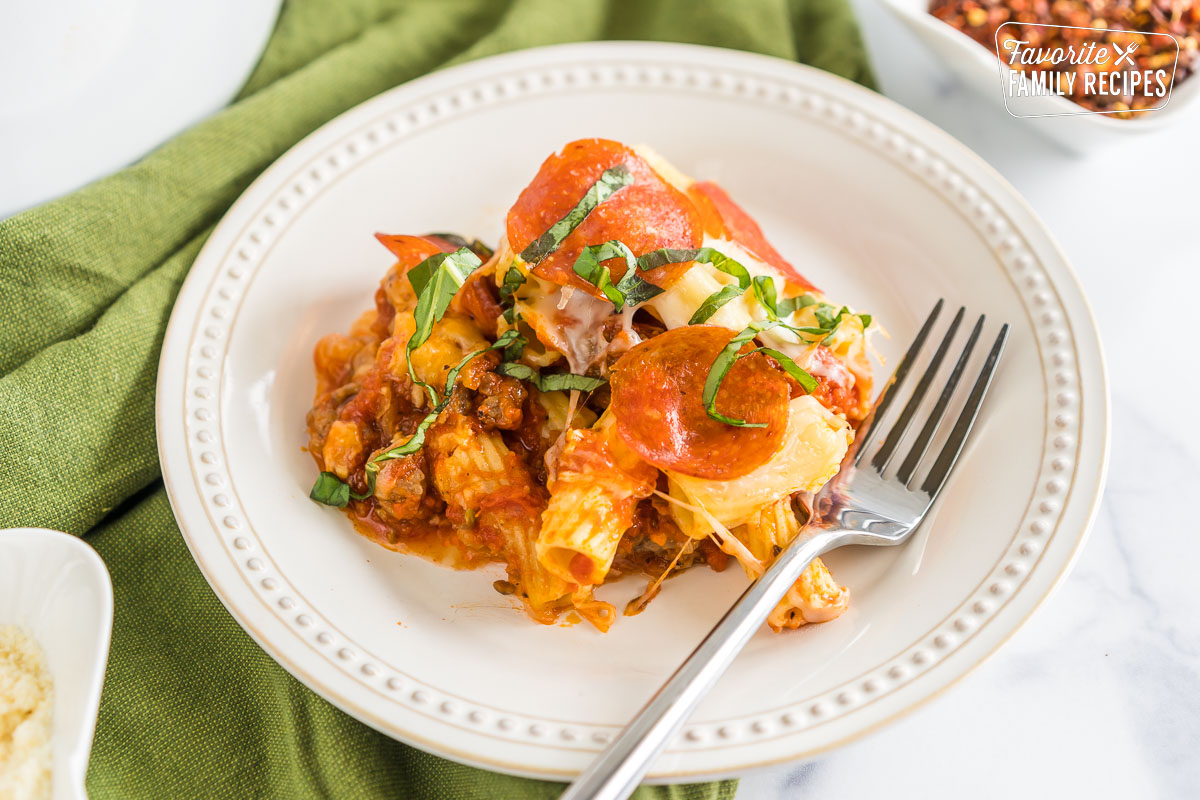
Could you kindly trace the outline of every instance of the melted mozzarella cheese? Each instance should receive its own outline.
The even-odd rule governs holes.
[[[524,312],[524,317],[538,334],[543,343],[561,352],[567,359],[571,372],[582,374],[605,353],[608,344],[603,338],[601,330],[602,323],[613,311],[612,303],[598,299],[585,292],[568,287],[560,287],[556,291],[539,294]]]
[[[733,528],[745,523],[763,508],[798,491],[816,491],[837,473],[854,434],[846,420],[830,412],[811,396],[806,395],[790,400],[788,426],[780,447],[770,459],[748,474],[731,480],[709,480],[667,471],[671,495],[704,508],[724,526]],[[712,524],[700,516],[672,504],[672,512],[681,529],[690,536],[700,538],[714,531]]]
[[[517,300],[517,312],[533,330],[542,344],[566,357],[571,373],[584,374],[598,363],[603,370],[605,357],[611,352],[618,353],[627,350],[642,341],[631,325],[635,309],[628,307],[617,315],[621,326],[611,340],[605,339],[603,323],[613,315],[613,304],[606,299],[597,298],[585,291],[571,287],[561,287],[533,277],[538,287],[531,297]]]
[[[701,262],[697,264],[668,289],[645,304],[668,328],[685,326],[694,313],[707,298],[727,285],[736,284],[736,278],[719,271],[713,265]],[[767,320],[767,314],[752,292],[748,291],[724,305],[707,320],[706,324],[717,325],[737,331],[742,330],[752,322]],[[784,286],[786,280],[775,269],[734,242],[705,235],[704,245],[717,251],[742,264],[752,277],[764,276],[772,278],[778,290]],[[808,349],[793,332],[777,328],[759,335],[767,346],[774,347],[797,359]]]

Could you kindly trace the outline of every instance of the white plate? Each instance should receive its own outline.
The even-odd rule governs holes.
[[[644,615],[620,620],[606,636],[587,627],[536,626],[490,587],[497,574],[458,572],[384,550],[354,533],[344,516],[306,500],[316,469],[302,448],[313,385],[311,350],[321,334],[344,330],[370,300],[391,259],[372,232],[460,231],[496,241],[506,209],[546,155],[573,138],[596,135],[650,144],[685,171],[719,181],[756,216],[779,249],[831,295],[873,312],[894,335],[881,349],[894,357],[939,295],[1014,325],[1004,364],[951,487],[913,541],[903,548],[843,550],[828,556],[831,569],[853,591],[852,608],[840,621],[784,635],[759,634],[655,766],[650,777],[661,780],[723,775],[817,752],[864,733],[921,703],[977,665],[1014,631],[1065,574],[1084,539],[1099,497],[1107,451],[1108,393],[1097,333],[1074,274],[1042,225],[1006,182],[948,135],[872,92],[822,72],[775,59],[693,46],[623,43],[575,45],[526,51],[447,70],[397,88],[333,120],[282,157],[237,201],[197,259],[173,312],[157,382],[159,449],[172,504],[192,552],[218,595],[250,634],[288,670],[336,705],[389,735],[458,760],[518,774],[565,777],[581,769],[683,658],[745,586],[739,571],[694,570],[671,582]],[[641,588],[633,579],[607,587],[602,596],[626,598]]]
[[[113,614],[113,598],[110,577],[102,560],[84,540],[65,533],[43,529],[25,528],[0,530],[0,625],[15,624],[27,630],[43,649],[53,683],[54,701],[52,731],[53,795],[56,800],[85,800],[84,783],[108,656]]]

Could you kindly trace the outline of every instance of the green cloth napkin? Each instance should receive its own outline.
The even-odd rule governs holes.
[[[871,77],[856,26],[845,0],[666,1],[624,0],[292,0],[286,4],[260,63],[233,105],[176,137],[137,163],[68,196],[0,222],[0,527],[43,526],[86,536],[111,570],[117,604],[112,647],[88,778],[92,800],[154,798],[552,798],[562,785],[498,775],[434,757],[380,735],[324,702],[277,666],[238,626],[209,589],[178,534],[160,479],[154,432],[154,389],[159,350],[175,296],[198,250],[220,217],[251,180],[305,134],[359,102],[432,70],[501,52],[567,41],[599,39],[660,39],[724,46],[800,60],[867,84]],[[735,780],[687,786],[641,788],[639,798],[731,798]]]

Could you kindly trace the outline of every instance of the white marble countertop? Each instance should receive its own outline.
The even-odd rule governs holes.
[[[994,100],[978,97],[958,80],[874,0],[854,0],[883,92],[956,136],[1000,171],[1027,198],[1058,239],[1079,274],[1099,321],[1112,382],[1112,453],[1105,499],[1090,539],[1072,574],[1034,617],[994,657],[947,692],[880,732],[809,761],[764,769],[744,776],[737,800],[831,798],[839,800],[1110,798],[1200,798],[1200,607],[1193,574],[1200,566],[1200,524],[1191,519],[1190,497],[1200,473],[1200,425],[1176,429],[1174,400],[1181,397],[1185,413],[1200,394],[1200,371],[1189,351],[1200,286],[1200,113],[1173,127],[1080,156],[1038,137]]]
[[[1200,427],[1173,424],[1200,394],[1200,372],[1191,353],[1194,313],[1188,310],[1200,296],[1200,113],[1167,128],[1080,157],[1036,136],[1000,106],[966,88],[874,0],[854,0],[883,92],[948,131],[989,161],[1029,200],[1068,254],[1089,296],[1101,329],[1112,383],[1112,446],[1107,488],[1092,534],[1072,574],[1034,617],[994,657],[938,699],[869,737],[807,762],[761,770],[743,777],[738,799],[835,797],[839,800],[930,798],[1200,798],[1200,609],[1194,572],[1200,565],[1200,528],[1190,504],[1200,470]]]

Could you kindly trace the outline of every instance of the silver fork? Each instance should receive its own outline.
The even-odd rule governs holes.
[[[966,310],[960,307],[903,409],[879,444],[871,447],[877,426],[885,422],[945,305],[939,300],[890,378],[869,418],[864,422],[837,475],[807,505],[809,520],[804,530],[777,557],[762,577],[751,585],[687,659],[600,756],[568,788],[560,800],[623,800],[635,789],[652,762],[768,616],[775,605],[814,559],[826,552],[845,545],[897,545],[905,541],[924,519],[959,457],[989,387],[1008,336],[1008,324],[1003,325],[933,465],[917,486],[917,470],[941,426],[985,322],[980,315],[942,390],[898,470],[888,469],[951,347]]]

